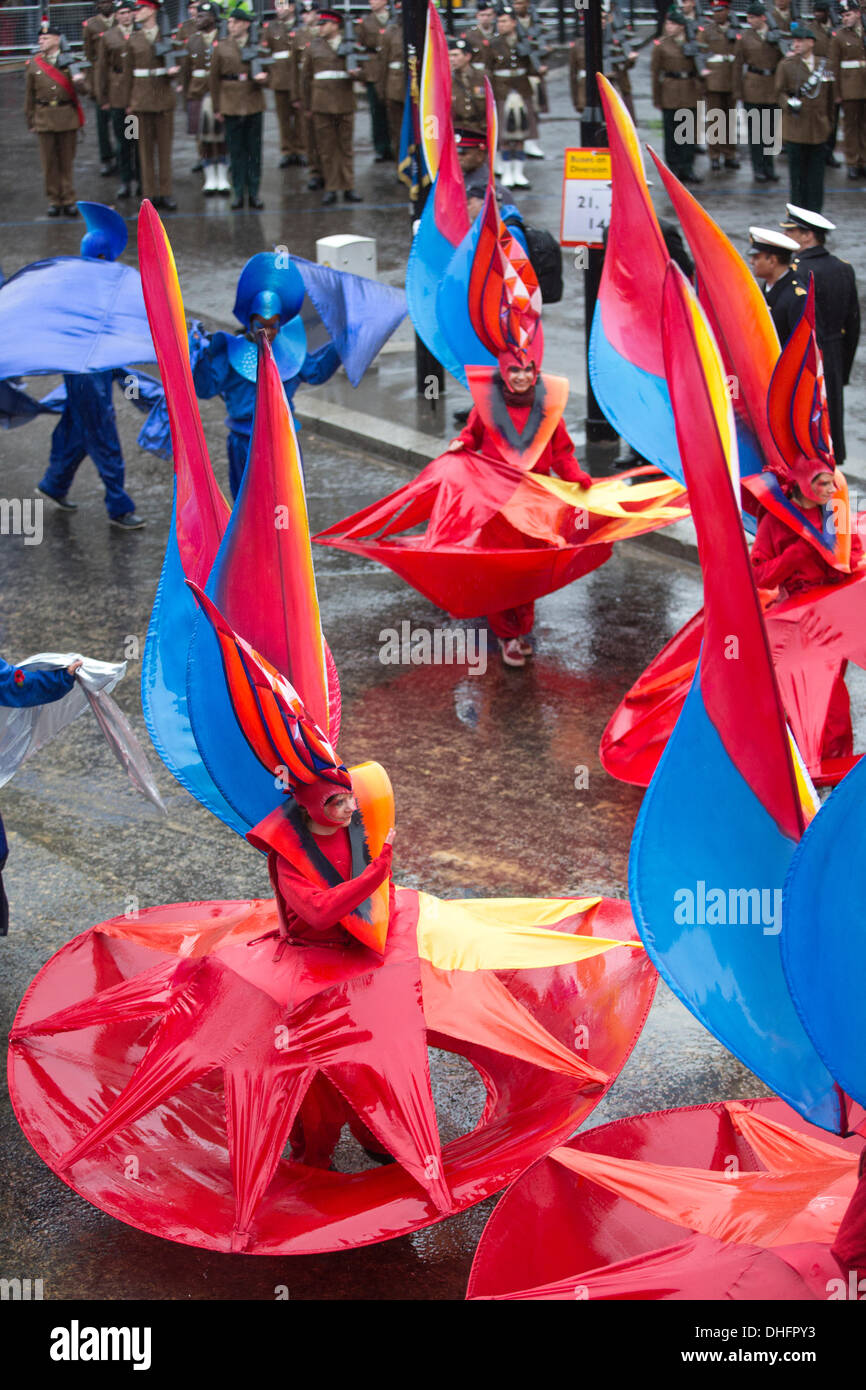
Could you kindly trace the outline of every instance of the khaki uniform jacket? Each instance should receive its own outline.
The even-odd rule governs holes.
[[[82,26],[84,59],[92,65],[85,71],[86,83],[81,90],[97,98],[97,70],[102,37],[114,26],[114,19],[97,14],[83,21]]]
[[[113,25],[100,41],[96,81],[97,97],[101,105],[107,105],[114,108],[123,108],[126,104],[125,55],[134,30],[127,33],[118,25]]]
[[[174,66],[177,60],[171,54],[166,58],[157,56],[153,45],[143,31],[136,31],[131,35],[124,57],[124,87],[125,99],[119,104],[135,112],[150,113],[172,110],[176,103],[174,84],[176,79],[168,75],[168,66]]]
[[[470,64],[461,72],[452,72],[452,96],[451,113],[454,129],[486,135],[486,100],[483,80]]]
[[[844,28],[837,31],[831,47],[830,62],[834,71],[836,95],[846,101],[866,98],[866,47],[863,36],[864,32],[862,26],[858,25],[851,29]]]
[[[315,113],[334,115],[342,115],[353,113],[355,108],[353,81],[348,72],[346,57],[336,53],[329,42],[317,35],[309,44],[304,55],[301,82],[305,110]]]
[[[777,28],[784,34],[790,34],[791,18],[791,13],[790,8],[784,10],[775,5],[770,12],[770,20],[772,25]]]
[[[381,73],[380,51],[382,47],[386,31],[392,21],[387,10],[380,12],[386,17],[383,24],[372,12],[366,13],[355,25],[355,42],[365,55],[360,65],[364,81],[379,84]]]
[[[652,52],[651,65],[652,99],[655,106],[662,110],[695,107],[703,92],[703,86],[696,60],[683,54],[683,42],[667,35],[656,42]]]
[[[199,31],[195,32],[186,39],[186,49],[181,62],[184,100],[201,100],[210,89],[210,73],[214,49],[218,41],[217,30],[206,33]]]
[[[472,49],[473,53],[472,65],[482,72],[487,70],[486,53],[492,41],[496,36],[495,24],[489,35],[485,35],[480,28],[476,25],[465,32],[463,36]]]
[[[816,57],[829,58],[835,30],[829,25],[822,25],[813,18],[809,23],[809,27],[815,36],[814,53]]]
[[[728,20],[723,26],[709,21],[703,28],[698,39],[707,51],[703,61],[707,71],[705,82],[707,93],[728,93],[734,91],[734,66],[737,49],[737,39],[727,38]]]
[[[37,133],[78,130],[79,125],[77,106],[58,83],[54,81],[38,67],[34,59],[29,59],[26,69],[25,102],[25,114],[28,126]]]
[[[738,37],[734,68],[735,76],[734,90],[738,98],[749,103],[773,105],[775,101],[775,71],[784,56],[779,45],[766,42],[750,27]]]
[[[197,30],[197,20],[189,19],[185,19],[176,29],[173,36],[178,45],[182,44],[188,41]]]
[[[288,25],[283,21],[275,20],[264,23],[261,34],[260,46],[265,55],[273,58],[273,62],[269,69],[270,86],[273,91],[288,91],[293,99],[297,99],[296,69],[294,59],[294,43],[297,30],[295,26]]]
[[[629,70],[635,64],[636,58],[629,59],[619,43],[611,47],[603,68],[604,74],[615,88],[624,96],[631,95],[631,86]],[[575,41],[571,48],[569,68],[571,98],[576,111],[583,111],[585,104],[585,42],[582,38]]]
[[[257,114],[265,109],[264,89],[267,84],[252,80],[250,73],[251,64],[242,59],[240,46],[236,40],[227,38],[218,41],[213,48],[210,69],[210,89],[214,113],[226,116],[239,116]]]
[[[782,112],[782,137],[784,142],[812,145],[822,144],[829,137],[831,126],[828,113],[826,84],[822,83],[815,98],[802,97],[802,107],[797,110],[791,110],[786,100],[786,96],[796,96],[802,86],[810,76],[810,70],[801,57],[789,56],[779,65],[776,75],[776,90]],[[820,67],[820,59],[814,64],[817,71]]]
[[[536,74],[536,65],[529,48],[529,41],[516,34],[507,37],[499,35],[491,41],[485,51],[488,72],[497,102],[504,102],[510,92],[515,91],[528,103],[532,97],[530,77]]]
[[[386,28],[379,53],[379,79],[377,85],[378,95],[382,101],[404,102],[406,85],[406,71],[404,54],[402,22],[394,22]]]

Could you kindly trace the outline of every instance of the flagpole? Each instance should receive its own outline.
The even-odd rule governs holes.
[[[409,83],[414,65],[419,80],[423,62],[427,15],[427,0],[403,0],[402,13],[405,62]],[[430,401],[431,409],[435,414],[437,401],[445,396],[445,370],[416,333],[415,339],[416,391],[418,396]],[[413,227],[422,214],[430,188],[419,180],[417,195],[412,204],[412,221]],[[411,94],[414,123],[418,126],[417,87]]]
[[[581,146],[586,147],[608,147],[608,140],[596,74],[603,68],[602,0],[589,0],[584,16],[585,64],[585,104],[581,119]],[[612,440],[618,437],[603,414],[592,388],[589,367],[589,350],[591,330],[604,260],[604,249],[589,248],[584,278],[586,358],[586,437],[588,441]]]

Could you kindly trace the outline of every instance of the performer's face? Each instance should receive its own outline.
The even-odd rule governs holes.
[[[815,498],[822,506],[830,500],[835,489],[834,477],[824,471],[815,475],[810,481],[810,487]]]
[[[340,793],[326,801],[327,814],[331,823],[335,823],[341,826],[348,826],[357,804],[354,797],[351,793]]]
[[[530,389],[536,380],[536,368],[533,363],[526,367],[511,366],[507,368],[506,375],[508,387],[511,392],[517,394],[522,394]]]
[[[280,329],[280,320],[279,315],[274,315],[268,318],[264,318],[259,315],[255,314],[251,316],[249,327],[252,334],[254,334],[258,331],[262,331],[267,339],[268,343],[273,343]]]

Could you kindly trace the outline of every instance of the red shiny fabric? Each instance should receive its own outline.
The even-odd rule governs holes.
[[[117,918],[77,937],[54,956],[33,981],[18,1011],[10,1053],[10,1090],[18,1119],[37,1152],[73,1189],[111,1215],[151,1233],[210,1249],[274,1255],[340,1249],[398,1236],[464,1209],[510,1182],[531,1162],[575,1130],[611,1084],[637,1038],[651,1002],[656,975],[642,950],[614,950],[570,966],[522,970],[433,973],[417,954],[417,893],[398,889],[384,957],[355,943],[344,950],[296,946],[273,961],[273,941],[260,939],[278,928],[274,901],[188,904],[145,910],[136,920]],[[465,1056],[481,1075],[488,1094],[484,1114],[471,1132],[441,1147],[426,1065],[428,1044]],[[338,1136],[341,1104],[397,1163],[352,1174],[326,1170],[324,1164]],[[560,929],[625,940],[637,939],[627,905],[607,901],[560,924]],[[574,1031],[591,1016],[605,1020],[576,1056]],[[136,1159],[138,1181],[128,1178],[129,1157]],[[293,1144],[304,1163],[286,1157]]]
[[[765,511],[759,522],[751,553],[751,561],[758,587],[769,589],[781,588],[785,591],[782,597],[800,594],[819,586],[843,582],[851,576],[831,565],[808,540],[795,534],[790,525],[777,516]],[[850,564],[853,570],[862,559],[863,547],[859,534],[855,532],[851,538]]]
[[[856,1134],[844,1140],[813,1127],[777,1099],[696,1106],[629,1117],[581,1134],[556,1153],[586,1157],[590,1164],[633,1164],[638,1194],[644,1164],[646,1200],[658,1206],[654,1211],[547,1156],[521,1177],[500,1202],[485,1229],[474,1260],[467,1298],[662,1300],[697,1299],[828,1299],[828,1281],[840,1276],[829,1246],[848,1200],[861,1140]],[[696,1169],[694,1189],[671,1187],[669,1202],[654,1176],[657,1167],[662,1173]],[[726,1201],[730,1215],[714,1236],[701,1229],[709,1220],[702,1191],[716,1208]],[[803,1189],[800,1204],[790,1200],[798,1185]],[[853,1122],[863,1122],[857,1107]],[[727,1195],[736,1183],[741,1192]]]

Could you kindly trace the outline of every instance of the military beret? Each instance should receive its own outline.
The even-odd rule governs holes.
[[[746,11],[747,15],[758,15],[762,16],[766,15],[766,6],[759,0],[751,0],[747,7]]]
[[[800,22],[796,22],[790,25],[790,34],[792,39],[809,40],[815,42],[815,34],[808,26]]]
[[[684,27],[686,22],[685,16],[680,9],[674,8],[669,9],[666,15],[666,19],[671,22]]]

